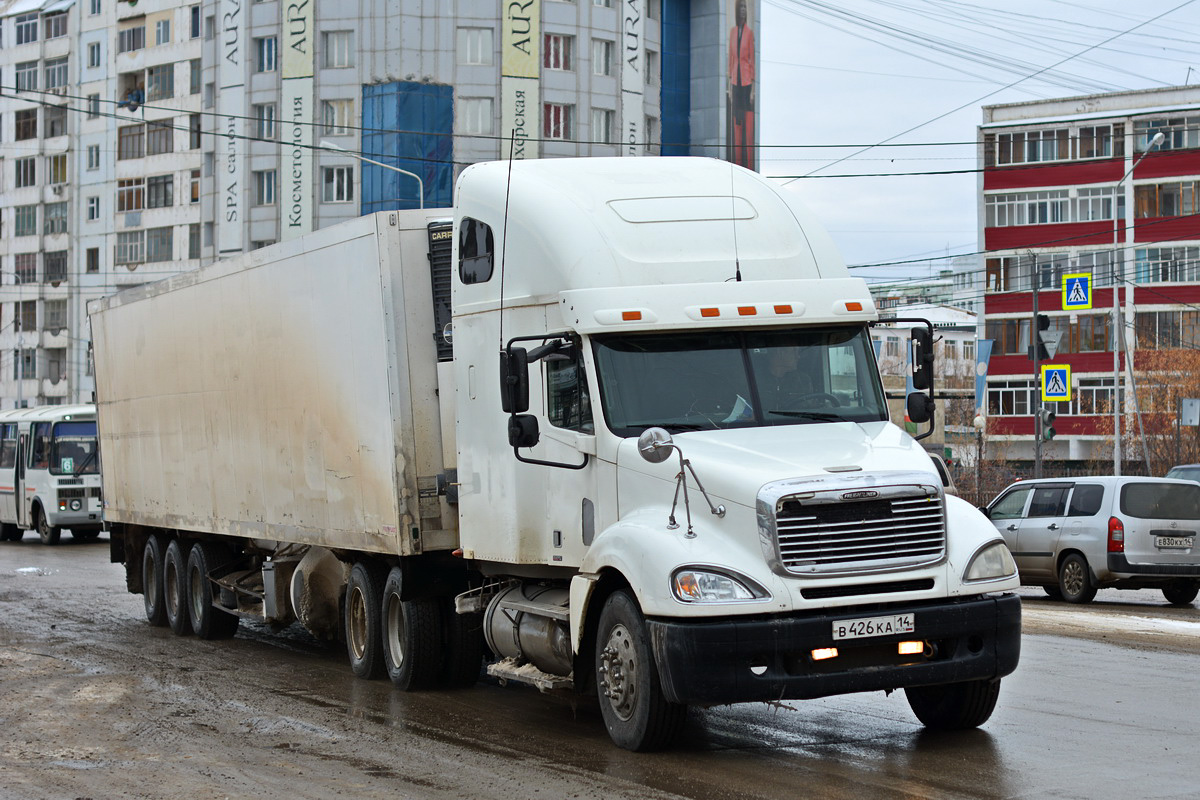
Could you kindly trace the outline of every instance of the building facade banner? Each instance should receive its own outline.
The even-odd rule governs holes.
[[[539,154],[539,139],[541,134],[540,69],[541,65],[540,0],[510,0],[502,7],[501,56],[501,136],[510,143],[501,146],[500,157],[519,159],[537,158]]]
[[[726,126],[725,137],[726,160],[755,171],[758,162],[756,134],[757,66],[759,58],[756,32],[757,20],[753,18],[752,11],[758,5],[747,0],[727,0],[728,34],[726,76]]]
[[[976,343],[975,392],[975,406],[977,415],[985,414],[987,405],[987,381],[988,367],[993,347],[994,339],[978,339]]]
[[[218,23],[218,51],[220,55],[218,70],[219,93],[217,130],[224,142],[224,153],[218,150],[214,173],[217,200],[216,221],[218,254],[222,256],[243,251],[244,242],[245,208],[245,79],[247,48],[244,0],[220,0]]]
[[[279,194],[282,200],[281,240],[288,240],[311,232],[313,224],[313,199],[316,192],[314,178],[314,139],[315,123],[319,122],[314,105],[314,0],[295,0],[284,5],[282,31],[282,80],[279,128],[282,134]]]
[[[626,156],[641,156],[647,153],[645,115],[643,98],[645,90],[644,0],[622,0],[622,10],[621,55],[622,59],[621,80],[621,130],[622,154]]]

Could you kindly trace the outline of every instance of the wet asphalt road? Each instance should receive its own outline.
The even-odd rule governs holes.
[[[422,798],[1039,798],[1200,798],[1200,608],[1168,609],[1157,592],[1102,591],[1092,606],[1071,608],[1024,589],[1026,624],[1021,667],[1004,684],[997,712],[980,730],[952,735],[926,734],[912,716],[901,693],[845,696],[772,707],[758,704],[694,711],[685,740],[669,753],[629,754],[610,745],[594,703],[541,695],[529,688],[484,682],[467,691],[402,694],[386,682],[353,679],[340,646],[318,643],[296,627],[280,632],[245,624],[232,642],[203,642],[145,624],[140,597],[125,593],[122,568],[107,562],[107,541],[44,547],[28,534],[22,543],[0,545],[0,798],[304,798],[357,797]]]

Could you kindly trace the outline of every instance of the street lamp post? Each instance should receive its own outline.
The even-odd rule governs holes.
[[[1113,261],[1112,265],[1114,277],[1112,288],[1113,300],[1113,372],[1114,378],[1113,401],[1114,444],[1113,449],[1114,475],[1121,476],[1121,440],[1120,367],[1120,358],[1121,344],[1125,334],[1124,327],[1121,320],[1119,293],[1124,281],[1125,274],[1124,265],[1126,248],[1121,248],[1118,232],[1118,219],[1119,195],[1123,184],[1133,173],[1136,168],[1147,155],[1165,139],[1164,133],[1159,130],[1150,141],[1144,153],[1136,159],[1130,168],[1116,184],[1113,197]],[[1127,211],[1130,204],[1126,204]]]
[[[322,140],[319,145],[321,149],[330,150],[342,153],[360,161],[368,163],[406,175],[415,179],[418,184],[418,208],[423,209],[423,200],[424,192],[422,179],[416,174],[406,170],[371,159],[355,153],[327,140]]]

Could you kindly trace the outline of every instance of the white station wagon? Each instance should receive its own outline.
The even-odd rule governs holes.
[[[1200,591],[1200,549],[1196,537],[1200,526],[1200,484],[1191,481],[1154,478],[1104,476],[1022,481],[1009,486],[983,510],[1004,538],[1016,562],[1022,585],[1043,586],[1048,595],[1079,604],[1091,601],[1099,588],[1137,589],[1158,587],[1171,605],[1189,605]]]

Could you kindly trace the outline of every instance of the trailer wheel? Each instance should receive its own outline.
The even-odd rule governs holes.
[[[913,713],[927,728],[939,730],[959,730],[977,727],[987,721],[994,709],[999,695],[1001,682],[984,680],[942,685],[905,688],[905,692]]]
[[[168,621],[164,596],[164,555],[162,541],[157,535],[152,534],[147,538],[142,556],[141,573],[146,617],[150,624],[157,627],[167,626]]]
[[[383,624],[382,577],[378,568],[361,560],[352,567],[346,590],[344,625],[347,650],[354,675],[364,679],[375,679],[383,677],[385,673],[383,654]]]
[[[229,562],[230,556],[228,550],[220,545],[201,541],[193,545],[187,562],[186,583],[187,609],[192,629],[202,639],[211,640],[231,638],[235,635],[240,621],[238,616],[215,605],[213,586],[209,576],[213,570]]]
[[[635,751],[659,750],[669,746],[681,732],[686,718],[687,706],[668,702],[663,695],[656,666],[651,653],[645,620],[635,601],[623,590],[609,596],[600,615],[595,650],[595,672],[601,712],[612,742],[625,749]]]
[[[457,614],[453,598],[446,598],[440,602],[443,614],[442,625],[446,636],[445,665],[442,678],[444,685],[450,688],[469,688],[478,681],[483,659],[484,642],[482,613]]]
[[[57,545],[61,536],[61,527],[50,525],[43,509],[39,506],[36,510],[36,528],[41,540],[44,545]]]
[[[435,684],[443,665],[442,640],[442,617],[436,598],[401,599],[402,570],[395,566],[389,574],[385,585],[382,605],[383,611],[384,660],[390,678],[395,686],[405,692],[429,688]]]
[[[163,603],[168,625],[176,635],[183,636],[192,633],[186,599],[186,559],[178,539],[173,537],[167,546],[163,561]]]
[[[8,541],[19,542],[23,537],[25,532],[23,528],[13,523],[0,523],[0,541]]]

